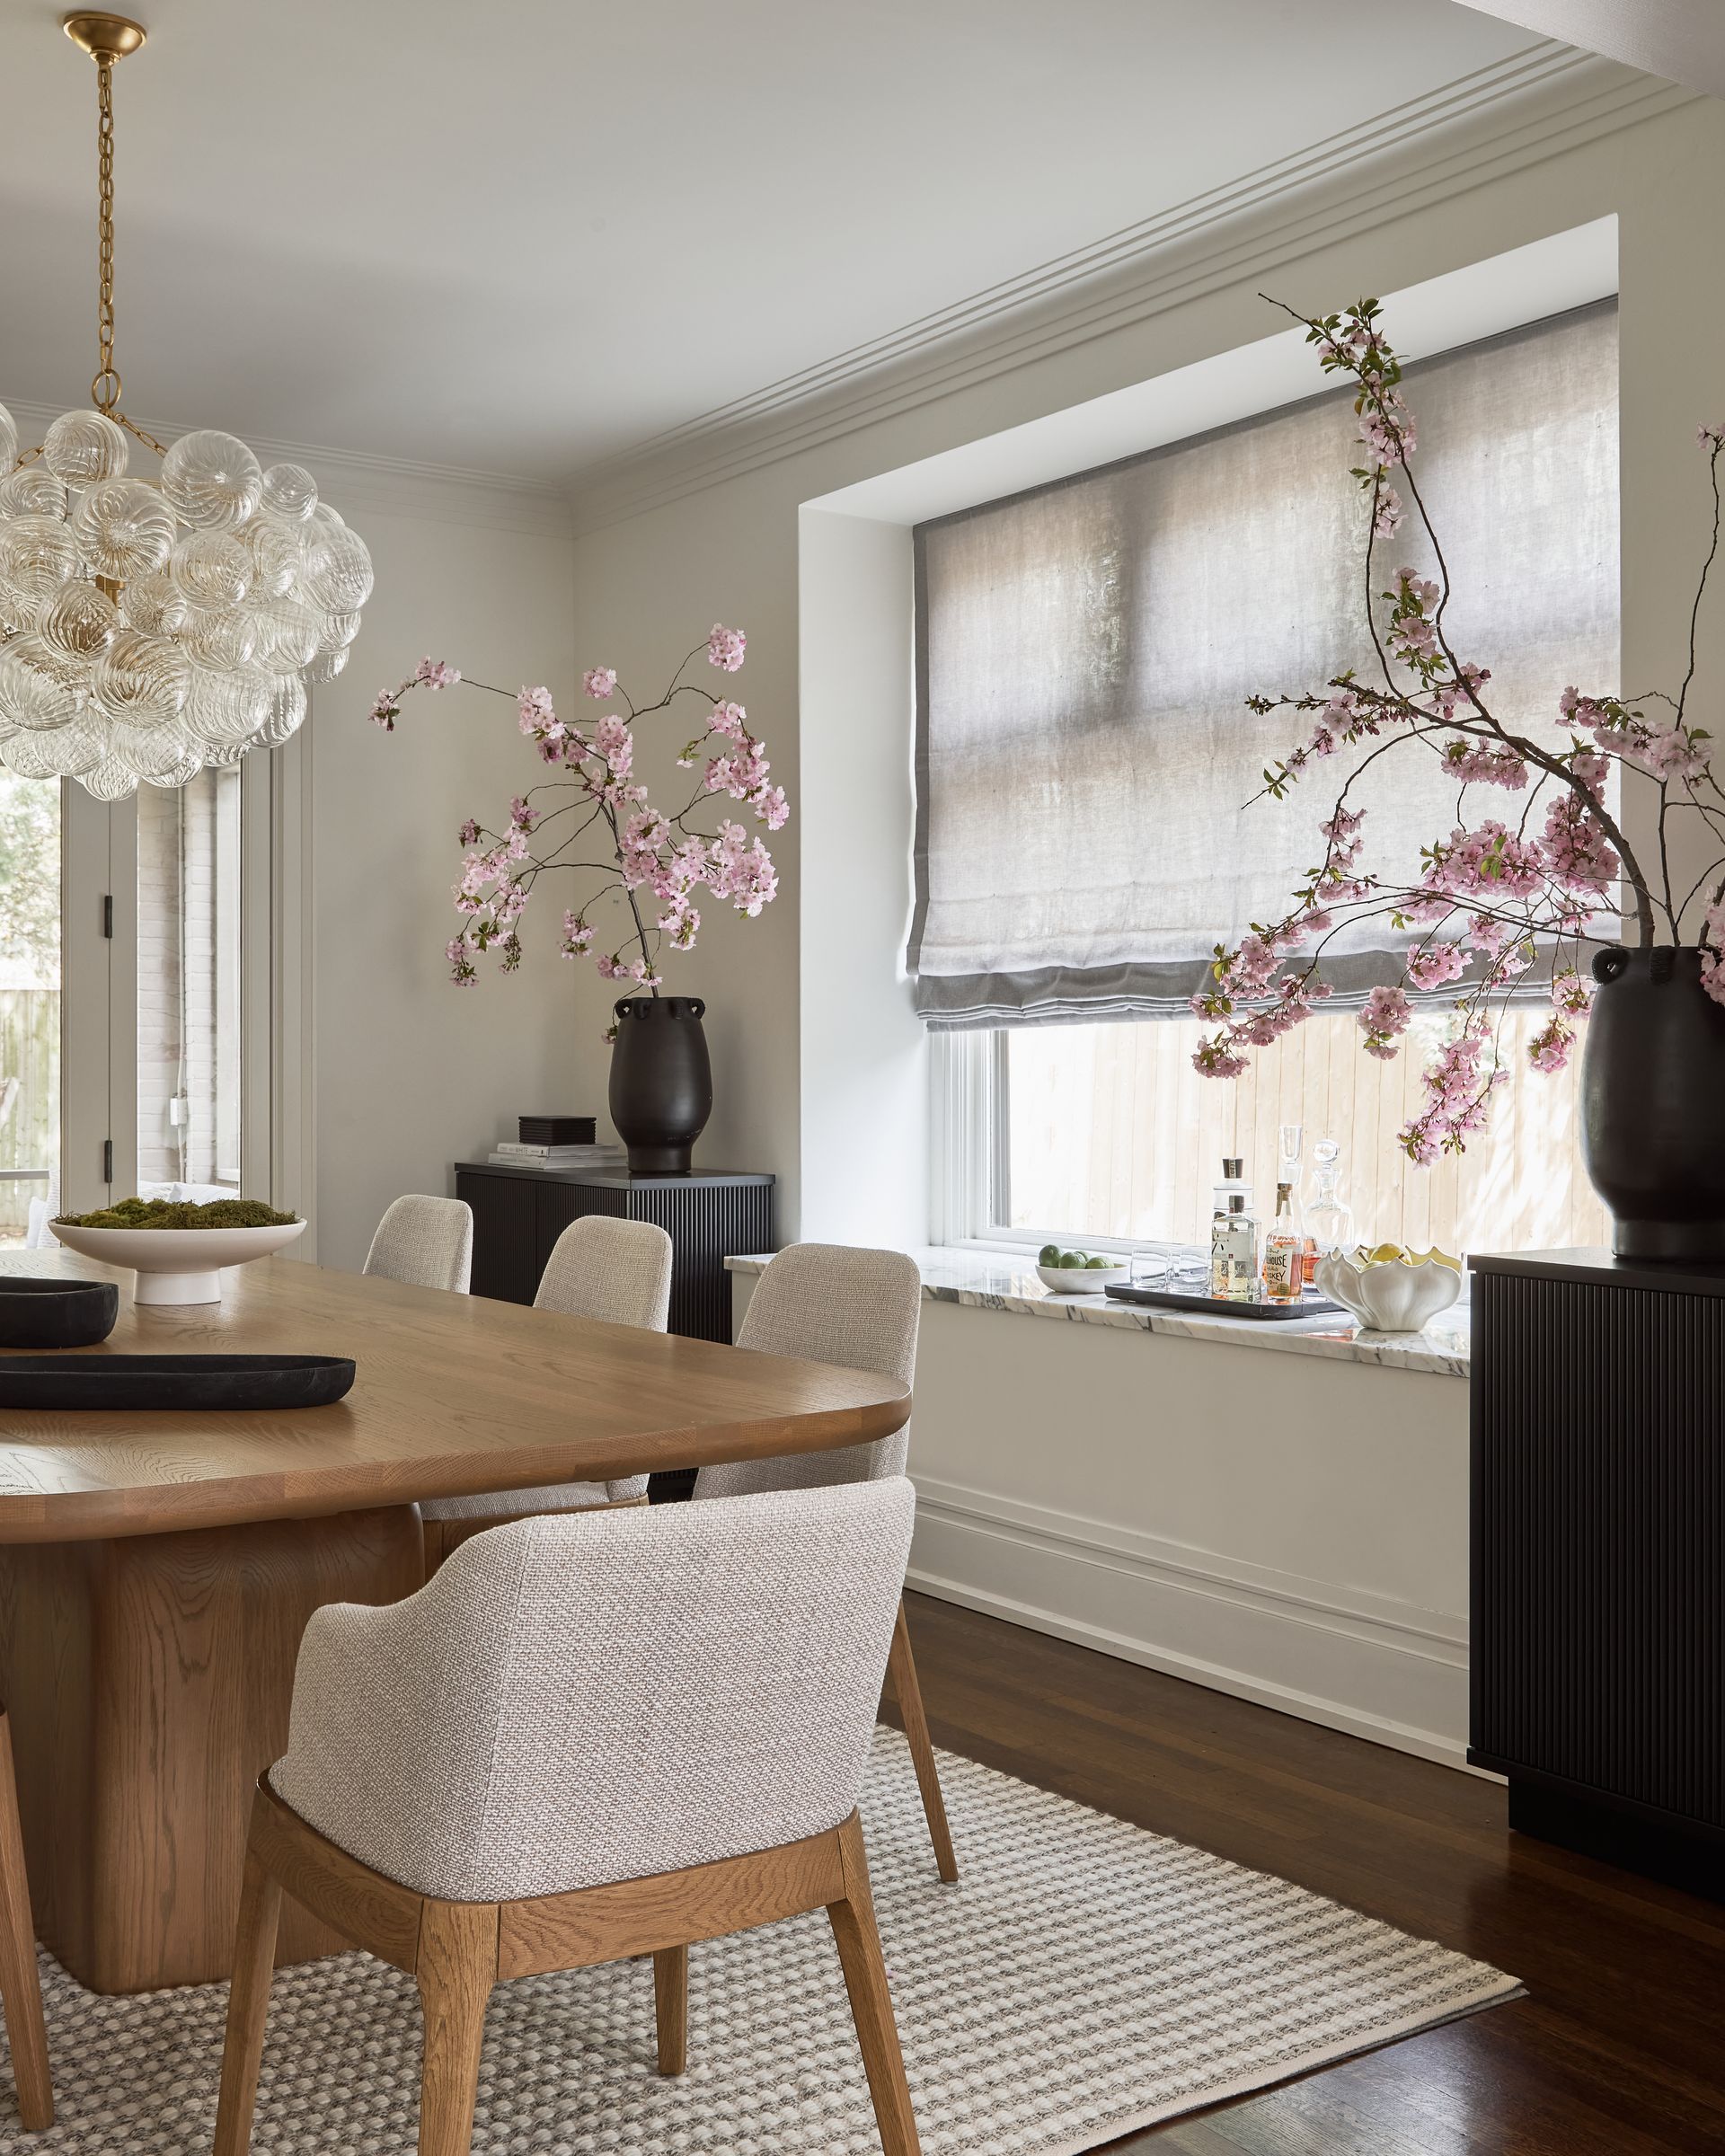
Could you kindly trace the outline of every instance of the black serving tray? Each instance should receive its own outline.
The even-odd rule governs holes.
[[[1103,1291],[1108,1299],[1137,1305],[1145,1305],[1267,1322],[1287,1322],[1317,1315],[1348,1315],[1337,1303],[1317,1294],[1306,1294],[1298,1302],[1283,1303],[1265,1302],[1249,1303],[1154,1286],[1110,1286]]]
[[[0,1276],[0,1348],[52,1350],[92,1346],[109,1337],[117,1321],[119,1287],[111,1282],[74,1280],[66,1277]]]
[[[93,1409],[204,1410],[278,1409],[317,1407],[341,1400],[355,1382],[355,1363],[349,1359],[315,1355],[22,1355],[0,1358],[0,1408],[57,1411]]]

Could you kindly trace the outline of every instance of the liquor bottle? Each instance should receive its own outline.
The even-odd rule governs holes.
[[[1251,1210],[1252,1189],[1243,1178],[1243,1160],[1236,1158],[1224,1158],[1224,1180],[1216,1187],[1211,1243],[1211,1294],[1220,1300],[1257,1301],[1261,1292],[1258,1224]]]
[[[1302,1284],[1307,1286],[1314,1283],[1317,1256],[1314,1240],[1306,1230],[1300,1194],[1303,1126],[1295,1122],[1278,1127],[1278,1189],[1284,1184],[1288,1187],[1290,1211],[1295,1232],[1298,1239]]]
[[[1314,1262],[1333,1252],[1351,1250],[1355,1239],[1352,1209],[1340,1198],[1339,1190],[1340,1144],[1326,1137],[1314,1147],[1314,1193],[1305,1210],[1305,1226],[1314,1243]]]
[[[1277,1186],[1277,1212],[1264,1240],[1262,1273],[1264,1300],[1280,1303],[1299,1301],[1305,1285],[1304,1237],[1296,1225],[1292,1211],[1293,1186],[1282,1180]]]

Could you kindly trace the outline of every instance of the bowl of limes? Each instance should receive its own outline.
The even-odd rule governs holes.
[[[1058,1294],[1099,1293],[1110,1286],[1124,1285],[1130,1279],[1130,1267],[1110,1256],[1093,1255],[1081,1250],[1068,1250],[1050,1242],[1039,1251],[1037,1269],[1039,1279],[1050,1291]]]

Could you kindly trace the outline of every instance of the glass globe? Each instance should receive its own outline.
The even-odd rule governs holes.
[[[25,597],[49,598],[76,572],[78,561],[75,545],[67,525],[48,516],[30,515],[13,517],[0,526],[0,579]]]
[[[363,622],[359,611],[348,612],[324,614],[323,618],[323,630],[318,647],[319,655],[349,647],[357,637]]]
[[[16,633],[39,628],[48,601],[39,596],[28,596],[19,592],[4,577],[0,577],[0,635]]]
[[[157,635],[172,636],[184,630],[192,616],[191,602],[166,573],[158,573],[128,581],[121,595],[121,609],[132,627]]]
[[[194,608],[179,639],[186,653],[195,665],[217,672],[234,672],[250,664],[258,645],[259,623],[254,614],[236,607]]]
[[[93,767],[80,776],[85,788],[96,800],[111,802],[127,798],[137,791],[139,776],[110,750]]]
[[[331,527],[314,524],[307,532],[301,586],[305,600],[315,608],[331,614],[360,609],[372,592],[375,573],[368,551],[358,535],[344,526]]]
[[[172,721],[184,708],[191,685],[192,667],[182,651],[169,639],[128,629],[117,635],[95,670],[93,681],[93,700],[105,715],[135,729],[155,729]]]
[[[257,734],[260,743],[271,747],[282,744],[297,730],[306,716],[307,696],[305,684],[298,675],[285,675],[278,679],[270,713]]]
[[[181,784],[202,765],[202,749],[192,743],[178,723],[142,731],[127,728],[115,729],[111,754],[140,778],[159,783]],[[190,758],[190,770],[182,769]]]
[[[261,498],[263,474],[255,456],[243,442],[221,430],[205,429],[182,437],[168,449],[162,466],[161,483],[166,499],[185,522],[199,528],[226,529],[243,524],[256,511]]]
[[[305,670],[305,678],[313,684],[324,684],[333,681],[345,668],[350,655],[349,647],[343,646],[328,652],[319,653]]]
[[[87,485],[124,474],[129,455],[126,432],[106,413],[93,409],[66,412],[51,423],[44,440],[42,460],[52,475],[73,484]]]
[[[56,650],[71,658],[97,661],[111,641],[118,627],[118,612],[111,599],[94,584],[75,577],[60,587],[42,617],[40,633],[44,641]]]
[[[235,606],[246,597],[251,588],[252,566],[248,552],[234,537],[218,530],[195,530],[182,536],[172,547],[168,570],[174,582],[196,605],[217,608]]]
[[[0,469],[9,469],[15,460],[17,453],[17,437],[16,427],[12,416],[4,405],[0,405]]]
[[[284,463],[269,467],[262,474],[261,505],[265,510],[296,524],[311,517],[318,504],[317,487],[311,473],[297,464]]]
[[[65,482],[56,477],[40,462],[9,473],[0,482],[0,513],[8,517],[40,516],[64,518],[67,513],[68,495]]]
[[[86,491],[71,526],[84,562],[99,575],[124,583],[161,571],[167,565],[177,526],[172,514],[157,490],[138,480],[121,478],[101,482]]]
[[[84,715],[52,731],[22,731],[13,734],[0,748],[0,758],[15,775],[27,778],[80,777],[102,760],[107,736]]]
[[[236,533],[237,542],[244,547],[252,564],[252,590],[254,596],[263,600],[285,599],[294,590],[302,568],[302,538],[299,530],[281,518],[261,511]]]
[[[259,640],[255,657],[257,665],[279,674],[305,667],[315,656],[320,642],[322,617],[290,601],[282,601],[259,612]]]
[[[238,765],[251,747],[261,746],[247,736],[232,741],[213,742],[204,738],[202,745],[202,764],[211,768],[222,768]]]
[[[76,662],[70,662],[37,635],[24,634],[0,647],[0,713],[21,729],[45,731],[66,725],[78,717],[82,706]]]
[[[193,667],[182,719],[188,734],[208,744],[246,742],[271,714],[275,678],[249,668],[238,673],[213,673]]]

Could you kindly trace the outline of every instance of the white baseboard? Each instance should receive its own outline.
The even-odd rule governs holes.
[[[918,1475],[918,1517],[908,1581],[923,1592],[1449,1766],[1466,1769],[1467,1649],[1466,1620],[1340,1585],[1301,1578],[1129,1529]]]

